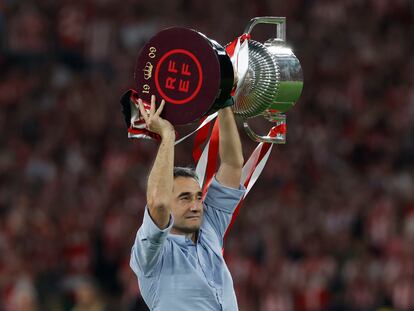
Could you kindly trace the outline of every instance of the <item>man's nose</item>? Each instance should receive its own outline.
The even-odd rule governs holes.
[[[190,211],[195,212],[197,212],[201,210],[202,208],[202,203],[197,201],[194,201],[192,205],[191,203]]]

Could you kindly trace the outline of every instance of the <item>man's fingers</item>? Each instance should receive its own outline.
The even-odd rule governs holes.
[[[160,115],[163,110],[165,104],[165,100],[163,98],[161,102],[161,103],[157,110],[155,114],[156,116],[160,116]]]
[[[153,116],[155,112],[156,108],[155,110],[156,106],[156,99],[155,95],[152,95],[151,98],[150,114],[150,116]]]
[[[138,102],[138,104],[141,115],[144,119],[147,124],[148,121],[148,114],[143,105],[143,103],[141,99],[139,97]]]
[[[163,109],[165,105],[165,100],[163,99],[160,104],[160,106],[156,110],[155,100],[156,102],[156,98],[153,94],[151,97],[151,104],[150,111],[146,110],[142,100],[139,97],[138,102],[139,109],[143,119],[144,119],[148,127],[149,123],[158,122],[159,122],[158,119],[163,110]]]

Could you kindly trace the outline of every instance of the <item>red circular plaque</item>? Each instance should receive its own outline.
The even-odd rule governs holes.
[[[183,104],[187,103],[196,97],[199,92],[202,85],[203,75],[201,64],[194,54],[184,49],[175,49],[166,53],[159,61],[155,70],[155,82],[157,90],[162,97],[168,102],[175,104]],[[177,87],[182,94],[174,91]]]
[[[202,34],[194,30],[178,27],[173,27],[161,31],[151,38],[141,50],[137,60],[135,75],[138,96],[145,101],[149,102],[152,94],[156,95],[158,105],[163,97],[166,102],[162,116],[174,125],[188,124],[196,121],[213,109],[215,103],[229,97],[234,77],[230,59],[225,52],[223,48]]]

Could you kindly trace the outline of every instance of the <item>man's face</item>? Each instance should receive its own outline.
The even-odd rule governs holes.
[[[174,218],[174,223],[172,233],[183,234],[188,234],[196,232],[200,228],[203,216],[202,195],[201,189],[198,183],[194,178],[188,177],[178,177],[174,179],[172,205],[171,211]]]

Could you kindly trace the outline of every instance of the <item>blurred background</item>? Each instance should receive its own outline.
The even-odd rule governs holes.
[[[157,150],[156,142],[128,140],[119,102],[120,94],[134,86],[133,75],[135,60],[142,45],[159,30],[169,26],[190,26],[225,45],[241,33],[251,17],[269,15],[287,17],[287,40],[302,64],[305,80],[303,93],[297,105],[288,112],[288,144],[274,148],[263,174],[248,197],[226,241],[226,258],[233,277],[241,311],[317,311],[414,310],[414,57],[414,0],[214,0],[210,1],[194,0],[83,0],[2,0],[0,7],[0,310],[11,311],[41,310],[72,311],[147,310],[140,296],[136,278],[129,266],[130,249],[144,212],[146,178]],[[191,164],[191,140],[176,147],[178,166]],[[258,27],[252,34],[260,41],[274,36],[271,29]],[[241,131],[246,160],[256,145]],[[265,133],[270,126],[264,122],[259,126]]]

